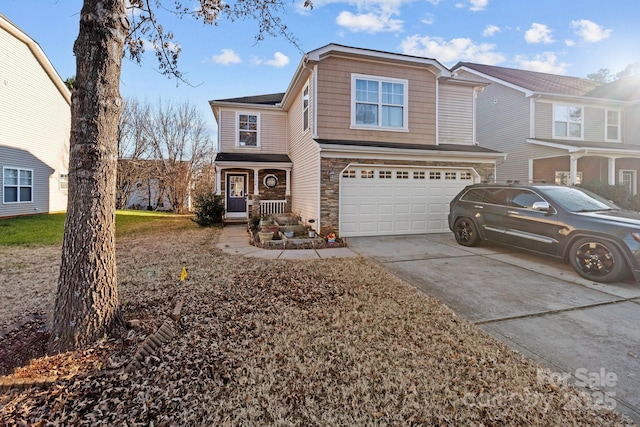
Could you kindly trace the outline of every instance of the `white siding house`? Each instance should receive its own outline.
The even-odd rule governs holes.
[[[65,211],[67,202],[68,162],[71,115],[71,97],[69,91],[37,43],[13,24],[0,13],[0,183],[0,218],[21,215]]]

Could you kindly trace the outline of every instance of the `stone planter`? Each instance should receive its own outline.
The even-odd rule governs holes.
[[[263,244],[273,239],[273,232],[262,232],[262,231],[258,233],[258,234],[260,242],[261,243]]]

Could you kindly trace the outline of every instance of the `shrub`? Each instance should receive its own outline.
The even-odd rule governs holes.
[[[632,203],[628,189],[623,185],[609,185],[598,180],[594,180],[577,185],[580,187],[599,195],[604,198],[611,201],[622,208],[629,209]]]
[[[215,224],[221,224],[223,221],[223,217],[225,210],[222,196],[216,195],[212,192],[208,192],[206,193],[202,193],[196,196],[195,205],[195,212],[196,218],[192,220],[202,227],[211,226]]]

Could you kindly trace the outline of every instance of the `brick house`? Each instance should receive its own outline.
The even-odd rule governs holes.
[[[497,163],[504,159],[504,154],[478,145],[475,133],[476,95],[486,84],[461,78],[433,59],[331,44],[304,54],[285,93],[212,100],[210,105],[218,125],[218,153],[215,160],[217,193],[224,196],[228,219],[244,219],[270,212],[293,212],[320,231],[333,230],[343,237],[354,236],[408,234],[448,231],[447,218],[449,200],[466,185],[495,176]]]
[[[637,194],[640,165],[640,77],[627,77],[606,85],[587,79],[463,62],[452,67],[460,77],[486,84],[477,101],[477,138],[482,146],[507,153],[506,161],[498,165],[496,178],[500,180],[543,181],[561,184],[575,184],[595,180],[611,184],[624,184],[632,194]]]

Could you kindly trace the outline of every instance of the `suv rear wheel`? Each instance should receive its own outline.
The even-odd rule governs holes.
[[[458,244],[470,247],[475,246],[479,243],[480,239],[477,229],[473,221],[467,218],[458,218],[455,223],[453,230],[455,238]]]
[[[574,242],[570,249],[569,258],[571,265],[577,273],[586,279],[605,283],[619,281],[625,278],[628,273],[626,264],[620,251],[613,243],[593,238],[586,237],[581,238]]]

